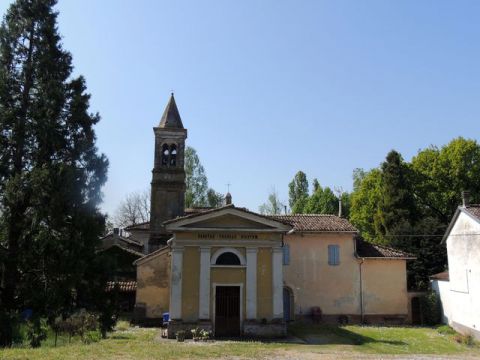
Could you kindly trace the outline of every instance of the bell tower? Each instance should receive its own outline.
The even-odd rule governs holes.
[[[155,136],[154,166],[152,171],[150,225],[149,253],[166,244],[168,237],[162,222],[184,215],[184,199],[186,186],[185,181],[184,159],[185,147],[185,141],[187,137],[187,131],[183,126],[181,119],[174,97],[172,93],[158,126],[153,128]]]

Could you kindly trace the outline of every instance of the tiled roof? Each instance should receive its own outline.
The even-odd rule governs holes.
[[[445,281],[449,281],[449,272],[447,271],[443,271],[445,272],[438,273],[430,276],[430,279],[435,280]]]
[[[144,255],[143,253],[130,248],[128,248],[119,244],[113,244],[110,246],[99,250],[100,252],[109,250],[110,249],[114,248],[114,247],[138,257],[143,257]]]
[[[124,229],[127,231],[134,230],[149,230],[149,222],[145,222],[141,223],[128,226]]]
[[[356,242],[357,249],[357,253],[358,257],[365,258],[386,258],[411,259],[415,259],[415,256],[411,254],[395,249],[381,245],[374,244],[367,242],[360,238],[357,238],[357,244]]]
[[[291,225],[290,223],[281,219],[277,219],[270,216],[259,214],[248,210],[248,209],[241,207],[235,207],[234,204],[229,204],[224,206],[216,208],[211,208],[207,210],[187,215],[180,217],[164,222],[164,224],[169,224],[181,220],[187,219],[194,218],[201,215],[204,215],[220,211],[226,209],[230,208],[267,219],[276,221],[282,223],[286,225]]]
[[[475,217],[480,221],[480,204],[472,204],[468,206],[467,205],[466,209],[468,212],[469,213]]]
[[[357,229],[346,219],[334,215],[318,214],[297,214],[293,215],[272,215],[268,217],[278,221],[286,222],[293,226],[294,231],[319,232],[357,232]]]
[[[113,239],[117,240],[136,246],[142,247],[143,245],[139,242],[138,241],[133,239],[134,238],[129,238],[112,233],[109,233],[100,239],[101,241],[105,240],[109,238],[113,238]]]
[[[135,281],[108,281],[106,287],[106,291],[113,291],[116,287],[121,292],[131,292],[136,291],[137,287],[137,282]]]
[[[193,218],[202,215],[208,214],[222,210],[226,208],[234,208],[241,211],[272,220],[280,222],[287,225],[291,225],[295,231],[316,232],[357,232],[358,230],[346,219],[334,215],[322,214],[306,214],[284,215],[264,215],[253,212],[245,208],[236,207],[232,204],[217,208],[201,208],[185,209],[185,215],[165,222],[163,224],[167,224],[181,220]],[[125,228],[127,230],[136,229],[149,230],[149,224],[148,222]]]

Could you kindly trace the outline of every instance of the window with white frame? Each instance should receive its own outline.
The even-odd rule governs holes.
[[[339,256],[339,245],[328,245],[328,264],[333,266],[335,265],[339,265],[340,261]]]

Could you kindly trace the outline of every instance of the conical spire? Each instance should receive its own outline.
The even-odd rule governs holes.
[[[174,98],[174,94],[171,92],[171,96],[162,116],[159,126],[161,128],[177,128],[182,129],[184,128],[181,119],[176,103]]]

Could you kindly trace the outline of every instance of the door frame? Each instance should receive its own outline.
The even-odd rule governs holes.
[[[212,310],[213,317],[212,321],[213,327],[213,331],[214,335],[215,333],[216,310],[216,290],[217,286],[224,287],[239,287],[240,289],[239,299],[240,311],[240,317],[239,321],[240,325],[240,335],[242,335],[243,331],[243,290],[244,284],[242,283],[212,283],[213,297],[213,312]]]

